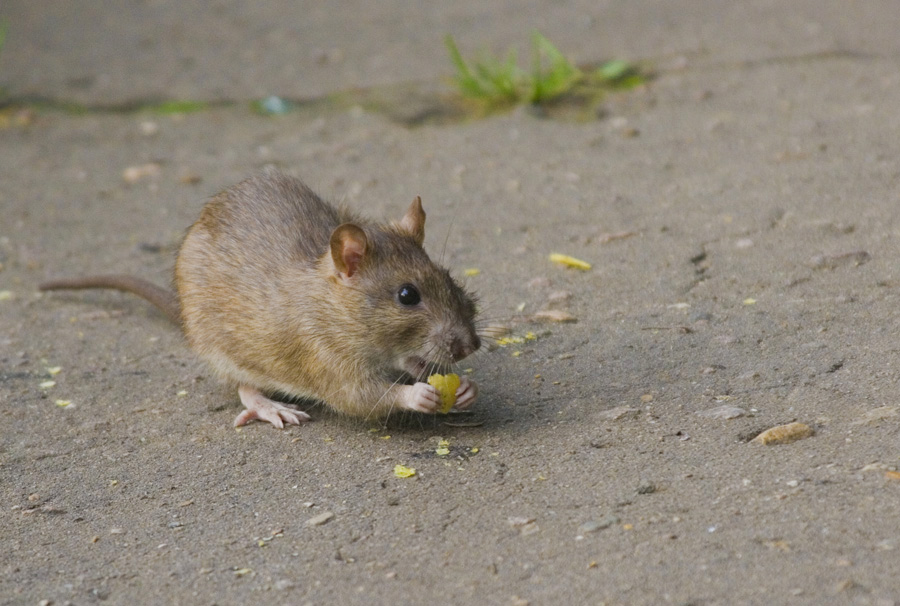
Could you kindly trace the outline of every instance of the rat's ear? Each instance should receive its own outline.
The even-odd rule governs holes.
[[[356,274],[360,265],[363,261],[367,250],[367,239],[363,230],[355,224],[346,223],[337,227],[333,232],[330,239],[331,256],[335,267],[342,277],[349,278]]]
[[[404,216],[399,223],[400,228],[410,234],[420,247],[424,240],[424,226],[426,216],[421,203],[421,199],[418,195],[412,203]]]

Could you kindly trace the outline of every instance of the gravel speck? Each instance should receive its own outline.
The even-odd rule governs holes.
[[[322,513],[311,518],[306,521],[306,525],[310,527],[320,526],[326,523],[332,519],[335,514],[329,511],[326,511]]]

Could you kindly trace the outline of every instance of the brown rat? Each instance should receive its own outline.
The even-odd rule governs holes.
[[[479,348],[473,299],[445,270],[431,261],[423,248],[425,214],[417,197],[399,222],[378,224],[326,203],[300,181],[273,171],[250,178],[211,198],[187,234],[174,267],[177,295],[148,282],[126,276],[106,276],[49,282],[38,286],[43,290],[62,288],[112,288],[128,291],[148,299],[181,325],[191,346],[225,380],[236,385],[245,409],[234,422],[237,426],[258,418],[281,428],[284,422],[298,424],[310,419],[307,414],[265,397],[267,393],[322,400],[340,413],[366,418],[382,417],[397,409],[435,413],[441,398],[423,379],[433,372],[444,371]],[[477,384],[462,375],[455,408],[467,409],[477,398]]]

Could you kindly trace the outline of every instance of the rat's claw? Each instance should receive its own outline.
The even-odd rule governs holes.
[[[258,389],[243,385],[238,388],[240,399],[247,409],[238,415],[234,422],[235,427],[243,426],[250,421],[256,419],[270,423],[279,429],[283,428],[285,422],[296,425],[310,421],[311,417],[304,412],[289,407],[281,403],[272,400],[263,395]]]
[[[400,404],[401,408],[414,411],[431,414],[435,413],[441,402],[440,396],[434,387],[426,383],[418,382],[412,385],[403,386],[401,389],[401,399]]]
[[[466,376],[460,376],[460,385],[456,392],[457,399],[454,408],[458,410],[467,410],[475,401],[478,394],[478,387],[477,383],[471,380]]]

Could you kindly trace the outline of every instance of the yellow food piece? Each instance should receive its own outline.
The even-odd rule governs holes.
[[[812,436],[814,432],[812,428],[805,424],[797,422],[773,427],[761,433],[752,440],[764,445],[777,444],[786,444]]]
[[[396,465],[393,472],[396,477],[401,478],[408,478],[414,476],[416,473],[416,469],[412,468],[401,465]]]
[[[552,253],[549,258],[552,262],[561,264],[573,268],[585,271],[590,270],[592,266],[590,263],[584,261],[567,255],[556,253]]]
[[[537,336],[534,332],[530,331],[523,336],[519,336],[513,335],[500,337],[496,339],[496,344],[501,347],[505,347],[511,344],[523,344],[529,341],[537,340]]]
[[[460,385],[460,380],[458,374],[449,374],[445,375],[435,374],[428,377],[428,384],[435,388],[441,397],[442,402],[438,412],[445,414],[449,412],[452,408],[456,401],[456,392]]]
[[[470,268],[464,270],[464,275],[468,277],[471,277],[476,276],[480,274],[480,269],[476,268]]]

